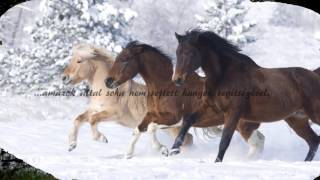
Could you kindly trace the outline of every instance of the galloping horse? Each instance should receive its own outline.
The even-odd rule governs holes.
[[[129,91],[146,92],[146,87],[131,80],[118,87],[118,92],[126,94],[122,95],[107,96],[107,92],[112,90],[105,88],[104,80],[108,75],[111,67],[114,61],[114,59],[110,53],[99,47],[84,43],[81,43],[73,47],[71,62],[64,70],[63,81],[66,84],[77,84],[85,80],[88,80],[91,90],[98,93],[101,89],[101,96],[90,96],[90,102],[86,111],[75,118],[73,127],[69,136],[69,152],[75,148],[76,148],[78,131],[81,125],[85,122],[89,122],[90,123],[94,141],[95,139],[103,142],[107,142],[107,138],[102,133],[98,131],[97,126],[100,121],[114,121],[126,127],[134,128],[141,122],[147,111],[146,102],[146,96],[128,96]],[[160,148],[160,144],[155,135],[155,132],[150,132],[152,135],[152,144],[154,148]],[[174,139],[179,131],[178,128],[168,129]],[[185,144],[192,144],[192,135],[188,134]]]
[[[149,131],[149,129],[155,129],[158,127],[173,127],[176,125],[180,125],[183,117],[187,116],[201,107],[204,112],[200,119],[193,125],[196,127],[209,127],[223,124],[223,114],[218,108],[203,105],[202,99],[195,96],[184,96],[183,93],[185,91],[202,93],[204,85],[204,81],[201,77],[194,73],[189,77],[186,84],[180,87],[176,87],[174,83],[170,80],[173,74],[173,66],[170,58],[158,49],[149,45],[134,41],[128,44],[126,48],[118,55],[109,73],[109,76],[106,80],[106,86],[110,88],[115,88],[133,78],[139,73],[140,73],[146,83],[148,95],[147,96],[147,113],[140,124],[135,130],[133,134],[129,150],[127,156],[131,156],[133,152],[133,148],[142,132]],[[249,144],[250,146],[249,157],[258,151],[262,150],[264,142],[264,137],[260,132],[256,130],[259,126],[259,123],[245,122],[244,121],[238,124],[238,129],[240,133]],[[165,148],[163,148],[163,154],[167,155],[169,151]]]
[[[303,111],[316,124],[320,125],[320,78],[316,73],[302,68],[263,68],[259,66],[249,57],[239,52],[240,50],[229,42],[210,31],[193,30],[183,35],[175,34],[179,44],[177,50],[177,63],[173,80],[178,85],[182,85],[200,66],[206,74],[206,89],[215,95],[206,97],[205,102],[212,106],[218,107],[224,114],[225,119],[223,131],[216,162],[221,162],[228,147],[234,132],[240,119],[258,123],[265,122],[271,122],[283,119],[290,116],[286,121],[293,130],[309,144],[309,151],[304,161],[311,161],[314,157],[319,145],[320,138],[311,128],[306,118],[300,118],[301,113],[296,113]],[[194,116],[201,116],[201,110],[188,117],[183,124],[182,131],[187,130],[192,124],[198,122],[193,119]],[[184,132],[180,132],[173,147],[173,150],[179,147]],[[227,93],[234,90],[244,92],[244,95],[233,95],[231,96]]]

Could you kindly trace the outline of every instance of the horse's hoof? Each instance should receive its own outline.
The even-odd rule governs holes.
[[[170,154],[170,156],[176,155],[180,153],[180,149],[178,148],[174,149],[171,149]]]
[[[315,151],[309,151],[304,161],[312,161],[316,153]]]
[[[94,140],[99,142],[108,143],[108,142],[107,138],[103,135],[100,135],[98,138],[94,138]]]
[[[102,138],[102,142],[107,143],[108,143],[108,142],[107,138],[103,136]]]
[[[70,152],[76,148],[77,144],[75,143],[71,144],[70,143],[68,151]]]
[[[160,150],[163,156],[168,156],[169,154],[169,152],[167,148],[163,146],[162,146]]]
[[[124,159],[131,159],[133,156],[133,154],[125,154],[124,157]]]
[[[222,161],[218,156],[215,161],[215,163],[222,162]]]

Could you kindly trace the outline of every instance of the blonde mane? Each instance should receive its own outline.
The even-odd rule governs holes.
[[[104,48],[100,46],[92,45],[94,44],[84,43],[78,43],[73,47],[72,51],[74,55],[84,58],[89,58],[87,59],[102,57],[101,59],[105,61],[109,64],[112,65],[114,61],[114,56],[108,51]]]

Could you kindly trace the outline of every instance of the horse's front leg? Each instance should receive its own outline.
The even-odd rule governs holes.
[[[168,150],[166,146],[162,145],[159,141],[156,136],[157,125],[156,124],[151,122],[148,126],[147,132],[150,133],[151,137],[152,144],[153,148],[158,149],[156,150],[160,150],[160,151],[163,155],[168,156]]]
[[[141,130],[140,132],[139,128],[135,128],[135,129],[132,135],[131,140],[129,144],[129,146],[125,155],[125,158],[128,159],[132,158],[134,152],[135,146],[136,143],[141,135]]]
[[[88,120],[89,111],[85,111],[85,112],[77,116],[78,117],[74,120],[72,129],[71,130],[69,136],[69,146],[68,151],[71,151],[76,148],[77,144],[77,138],[79,129],[83,123],[84,122]]]
[[[230,112],[225,113],[225,121],[223,130],[222,135],[219,146],[219,150],[218,155],[215,161],[216,162],[222,162],[224,155],[229,145],[235,130],[236,130],[237,125],[240,118],[240,112],[239,108],[230,108],[229,110]]]
[[[103,142],[108,143],[108,141],[104,134],[103,134],[99,131],[97,127],[98,123],[107,118],[110,117],[110,113],[109,113],[106,111],[102,111],[97,113],[96,113],[89,117],[89,120],[91,127],[93,138],[95,141],[99,141]]]
[[[192,146],[193,144],[193,135],[189,133],[187,133],[184,139],[184,141],[182,145],[183,146]],[[175,139],[178,135],[180,131],[180,127],[181,129],[180,125],[179,127],[175,127],[168,129],[168,131],[173,138]]]
[[[180,148],[184,141],[185,136],[190,128],[199,118],[199,114],[197,111],[196,113],[192,113],[192,114],[183,118],[183,122],[179,133],[175,140],[173,147],[171,148],[170,155],[174,155],[180,153]]]
[[[152,121],[152,115],[149,113],[147,113],[143,120],[137,128],[136,127],[132,135],[131,140],[129,144],[129,146],[125,155],[126,160],[127,159],[132,158],[134,152],[135,146],[136,143],[141,135],[141,133],[146,131],[149,125]]]

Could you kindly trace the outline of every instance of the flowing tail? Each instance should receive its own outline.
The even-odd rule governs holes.
[[[201,134],[204,140],[205,139],[207,140],[212,139],[218,137],[220,137],[222,133],[222,127],[223,125],[219,126],[214,126],[206,128],[201,128]],[[194,132],[197,137],[200,137],[198,132],[199,128],[194,128]]]

